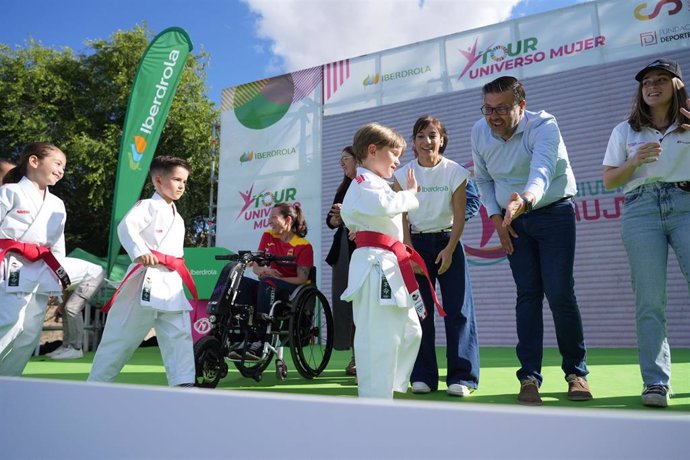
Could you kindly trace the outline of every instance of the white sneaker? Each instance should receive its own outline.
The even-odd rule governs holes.
[[[431,388],[425,383],[423,382],[413,382],[412,385],[412,393],[419,394],[426,394],[431,392]]]
[[[67,347],[61,353],[52,355],[50,359],[56,360],[60,360],[79,359],[83,358],[83,350]]]
[[[52,358],[53,356],[61,353],[69,347],[62,345],[60,345],[60,346],[51,352],[44,355],[47,357]]]
[[[450,384],[447,389],[447,394],[453,396],[463,397],[468,396],[472,393],[474,389],[462,384]]]

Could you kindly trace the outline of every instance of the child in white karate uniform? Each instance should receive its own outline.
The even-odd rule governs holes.
[[[141,200],[127,213],[118,227],[118,235],[123,246],[133,261],[123,282],[111,301],[112,306],[107,317],[103,336],[96,353],[88,381],[113,382],[151,328],[155,329],[170,386],[194,386],[195,370],[190,316],[191,306],[184,293],[182,272],[170,268],[169,259],[182,260],[185,228],[183,220],[173,203],[183,195],[190,170],[189,164],[183,159],[167,156],[160,156],[153,159],[150,169],[150,175],[156,190],[151,199]]]
[[[63,176],[66,164],[66,155],[55,146],[47,143],[33,143],[26,146],[21,153],[18,166],[8,172],[0,189],[0,375],[9,376],[21,375],[39,341],[48,300],[51,295],[59,295],[70,282],[60,262],[65,256],[64,232],[66,213],[63,201],[49,192],[48,187],[54,186]]]
[[[348,229],[355,234],[357,245],[350,262],[348,286],[341,298],[353,302],[353,315],[356,328],[354,346],[358,380],[358,393],[360,397],[384,398],[392,399],[394,391],[406,393],[410,375],[419,349],[422,331],[415,307],[421,300],[418,291],[411,291],[404,281],[398,255],[382,245],[400,245],[403,238],[402,213],[417,208],[417,184],[412,169],[407,177],[406,189],[395,193],[385,180],[392,176],[406,145],[404,138],[396,131],[373,122],[360,128],[354,136],[353,149],[359,165],[356,176],[346,194],[341,210],[341,216]],[[376,240],[385,244],[373,245]]]

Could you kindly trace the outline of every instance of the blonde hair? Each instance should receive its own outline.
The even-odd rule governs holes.
[[[378,148],[386,147],[399,148],[404,152],[407,144],[403,136],[395,130],[382,125],[378,123],[369,123],[358,129],[354,136],[352,147],[356,160],[360,163],[367,158],[368,150],[368,146],[373,144]]]

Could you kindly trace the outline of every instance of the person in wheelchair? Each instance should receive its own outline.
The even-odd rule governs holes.
[[[267,323],[265,319],[270,312],[272,304],[279,294],[285,293],[290,294],[299,286],[308,282],[310,271],[314,264],[313,249],[309,241],[305,239],[307,228],[302,209],[298,204],[280,203],[273,207],[269,216],[269,229],[263,234],[257,251],[264,251],[275,256],[290,256],[295,258],[294,264],[280,264],[273,262],[268,266],[252,265],[253,273],[259,277],[258,281],[247,277],[241,279],[237,300],[237,304],[255,305],[255,320],[258,324]],[[253,341],[248,347],[240,348],[230,353],[230,359],[241,359],[243,350],[245,361],[256,361],[262,358],[266,330],[258,327],[256,336],[249,338]]]

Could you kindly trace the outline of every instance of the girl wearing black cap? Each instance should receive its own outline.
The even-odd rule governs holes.
[[[643,405],[667,407],[670,395],[671,359],[667,338],[666,315],[666,285],[668,250],[669,246],[674,250],[685,277],[690,282],[690,163],[690,116],[688,96],[683,84],[681,70],[677,62],[662,58],[650,63],[634,77],[639,83],[628,120],[616,126],[611,135],[603,163],[604,167],[603,180],[606,188],[624,187],[625,198],[621,234],[628,255],[633,289],[636,299],[636,322],[640,365],[644,386],[642,398]]]

